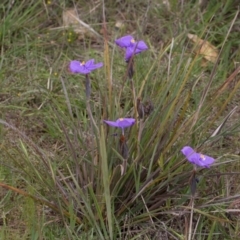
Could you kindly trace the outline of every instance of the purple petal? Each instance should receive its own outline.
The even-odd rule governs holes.
[[[188,156],[194,153],[196,153],[190,146],[186,146],[182,148],[181,152],[186,156]]]
[[[69,68],[72,73],[76,73],[87,74],[91,73],[91,71],[96,70],[94,69],[101,68],[103,65],[103,63],[99,62],[101,63],[94,64],[95,59],[91,59],[89,60],[85,63],[81,63],[81,62],[75,60],[70,62]]]
[[[198,155],[197,154],[191,147],[187,146],[185,146],[181,151],[185,156],[189,162],[194,163],[192,164],[196,164],[196,160],[198,159]]]
[[[116,121],[117,122],[119,127],[124,128],[132,126],[135,122],[135,119],[131,118],[121,118]]]
[[[89,70],[90,73],[91,71],[96,69],[98,68],[101,68],[103,65],[103,63],[100,63],[94,64],[94,61],[96,60],[92,59],[88,61],[85,63],[85,68]]]
[[[84,65],[81,71],[78,72],[82,74],[87,74],[91,73],[91,70],[87,69]]]
[[[69,67],[69,68],[72,73],[76,73],[87,74],[91,72],[92,71],[90,71],[84,66],[86,65],[81,63],[81,62],[74,60],[75,61],[71,61]]]
[[[125,60],[127,61],[131,58],[134,53],[134,49],[132,47],[128,47],[126,50],[125,55]]]
[[[128,35],[123,37],[122,37],[116,40],[115,41],[116,44],[122,48],[126,48],[130,46],[131,42],[134,38],[130,35]]]
[[[137,49],[142,50],[140,51],[144,51],[148,49],[148,47],[145,42],[141,40],[142,41],[139,41],[135,44],[137,44]]]
[[[104,120],[104,122],[111,126],[115,127],[124,128],[132,126],[135,122],[135,119],[131,118],[121,118],[115,121],[112,121]]]
[[[143,51],[147,50],[148,48],[144,41],[140,41],[138,42],[132,43],[131,46],[130,46],[126,48],[125,59],[127,61],[131,58],[133,54],[135,55],[141,53]]]
[[[103,64],[102,62],[95,64],[88,67],[88,69],[92,71],[93,70],[100,68],[104,65]]]
[[[82,68],[81,63],[81,62],[74,60],[70,62],[69,67],[69,68],[72,73],[81,73]]]
[[[93,59],[88,60],[84,65],[87,69],[88,68],[93,65],[94,65],[94,61],[96,60]]]
[[[140,42],[136,42],[132,45],[133,51],[135,55],[140,53],[148,49],[148,48],[144,41],[138,41]]]
[[[117,122],[105,120],[103,120],[104,122],[110,126],[117,127],[119,127]]]
[[[206,155],[200,154],[198,154],[198,160],[196,162],[197,165],[202,167],[206,167],[209,168],[211,164],[214,164],[212,163],[216,160],[214,159],[213,158]]]

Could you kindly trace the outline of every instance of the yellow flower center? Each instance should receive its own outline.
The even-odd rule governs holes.
[[[136,42],[134,38],[132,40],[131,38],[131,43],[135,43]]]
[[[119,121],[123,121],[124,119],[123,118],[119,118]]]
[[[200,157],[203,161],[206,160],[205,156],[202,154],[200,154]]]
[[[85,61],[84,61],[80,63],[81,67],[83,65],[85,65]]]

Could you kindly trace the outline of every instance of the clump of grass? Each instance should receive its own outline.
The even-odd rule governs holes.
[[[2,145],[3,159],[0,186],[5,189],[11,190],[19,196],[16,202],[25,201],[21,218],[28,230],[24,234],[30,234],[33,238],[52,239],[56,236],[70,239],[134,239],[147,237],[153,239],[202,239],[218,237],[219,232],[225,236],[236,236],[238,225],[226,214],[231,203],[239,197],[235,191],[230,192],[231,181],[222,176],[232,176],[229,172],[237,166],[237,155],[221,146],[221,140],[239,130],[239,124],[227,124],[237,109],[229,104],[239,88],[239,82],[232,87],[231,83],[237,75],[227,57],[226,46],[230,47],[231,33],[238,13],[236,10],[228,22],[228,28],[222,30],[225,36],[219,44],[220,56],[217,62],[205,68],[199,64],[199,55],[195,56],[192,51],[193,47],[187,39],[186,31],[175,33],[171,41],[164,42],[162,48],[156,50],[150,36],[142,36],[151,49],[134,57],[134,72],[128,80],[129,70],[119,49],[112,49],[113,42],[108,46],[109,38],[105,28],[103,47],[104,70],[91,73],[91,94],[85,98],[84,77],[69,74],[65,69],[71,58],[66,58],[65,54],[75,57],[75,47],[70,45],[67,51],[60,47],[55,51],[51,52],[57,59],[54,63],[48,54],[52,45],[38,46],[36,42],[25,39],[21,51],[13,51],[15,57],[23,59],[24,65],[19,59],[19,79],[16,75],[14,66],[3,61],[2,74],[9,77],[3,85],[7,92],[12,92],[11,96],[5,96],[1,122],[4,141]],[[179,152],[186,145],[191,145],[197,150],[212,156],[217,160],[210,169],[198,169],[194,176],[190,165]],[[124,132],[124,144],[127,154],[119,149],[120,132],[103,124],[104,119],[114,120],[122,117],[135,117],[135,124]],[[203,16],[202,25],[195,31],[208,39],[209,33],[214,35],[215,21],[207,13]],[[20,19],[20,24],[26,24],[25,20],[32,20],[31,11],[26,10],[26,5],[15,5],[15,15],[20,9],[25,12],[25,17]],[[87,61],[89,55],[101,61],[100,54],[95,51],[89,53],[81,53]],[[8,210],[7,202],[11,202],[11,193],[7,192],[6,196],[1,203]],[[9,229],[7,221],[3,220],[1,235],[4,237]],[[2,43],[7,45],[9,35],[5,34]],[[30,7],[35,12],[40,0]],[[49,221],[60,221],[59,225],[50,225]],[[151,111],[145,113],[146,107],[150,105]],[[222,10],[221,3],[214,11]],[[13,53],[5,51],[6,58]],[[26,79],[22,67],[27,70]],[[50,234],[52,226],[55,236]],[[184,7],[191,11],[187,3]],[[172,1],[169,5],[173,6],[176,1]],[[58,75],[53,75],[56,68]],[[7,27],[7,20],[3,25]],[[225,153],[219,155],[220,150]],[[29,126],[30,120],[33,126]]]

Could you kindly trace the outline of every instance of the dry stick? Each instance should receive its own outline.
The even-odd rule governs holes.
[[[102,9],[103,9],[102,15],[103,19],[103,28],[104,46],[104,63],[105,68],[106,76],[108,80],[108,105],[110,106],[110,110],[111,110],[112,102],[112,69],[110,69],[109,49],[107,38],[107,32],[106,17],[105,13],[106,11],[105,7],[105,3],[103,0],[103,5]]]
[[[240,72],[240,65],[238,68],[234,70],[231,74],[221,86],[217,89],[213,95],[215,100],[216,99],[219,97],[219,96],[225,89],[234,79]]]

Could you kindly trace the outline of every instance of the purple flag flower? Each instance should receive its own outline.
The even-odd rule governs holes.
[[[132,56],[140,53],[148,49],[148,47],[145,42],[141,40],[139,41],[135,41],[133,37],[131,35],[127,35],[127,36],[122,37],[116,40],[115,41],[115,42],[119,47],[124,48],[126,49],[125,58],[126,61],[128,61]]]
[[[92,59],[86,62],[81,62],[74,60],[70,62],[69,67],[70,71],[73,73],[88,74],[92,72],[94,70],[102,67],[103,65],[103,63],[102,62],[98,63],[95,64],[94,61],[96,60]]]
[[[190,146],[185,146],[181,151],[185,156],[190,163],[197,165],[201,167],[204,167],[209,168],[212,163],[216,160],[206,155],[204,155],[200,153],[195,152]]]
[[[118,120],[114,121],[112,121],[104,120],[105,123],[111,126],[121,128],[123,129],[124,128],[132,126],[135,122],[135,119],[133,118],[119,118]]]

